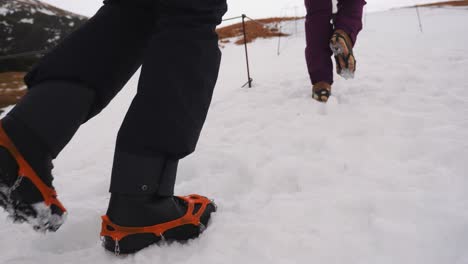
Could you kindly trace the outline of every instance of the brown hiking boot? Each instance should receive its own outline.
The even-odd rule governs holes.
[[[329,83],[325,82],[321,81],[323,82],[319,82],[313,85],[312,98],[320,102],[326,103],[331,95],[331,86]]]
[[[354,76],[356,69],[356,60],[353,53],[353,44],[348,34],[344,30],[336,29],[330,41],[330,47],[334,54],[336,62],[337,73],[341,76],[346,79],[350,79],[354,78]]]

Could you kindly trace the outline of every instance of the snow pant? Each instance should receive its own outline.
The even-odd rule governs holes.
[[[305,51],[308,70],[311,80],[313,84],[324,81],[332,85],[333,81],[333,71],[332,52],[329,46],[329,42],[335,29],[340,29],[345,31],[350,37],[354,45],[356,42],[357,36],[363,27],[362,22],[363,8],[366,3],[364,0],[338,0],[338,12],[334,18],[334,26],[332,22],[333,12],[332,0],[305,0],[305,5],[307,10],[306,21],[306,36],[307,46]]]
[[[110,191],[114,193],[173,195],[178,161],[194,151],[208,111],[219,70],[221,55],[215,30],[227,9],[226,0],[108,0],[100,10],[84,25],[69,36],[41,60],[25,78],[29,92],[2,122],[6,130],[11,131],[13,142],[28,142],[37,137],[43,144],[39,149],[47,149],[48,154],[54,159],[71,139],[81,125],[99,113],[117,94],[142,64],[137,93],[119,131],[116,144]],[[22,143],[25,153],[28,145]]]

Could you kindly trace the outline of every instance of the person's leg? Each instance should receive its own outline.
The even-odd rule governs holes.
[[[107,216],[115,224],[128,227],[139,227],[152,226],[176,220],[187,223],[186,215],[191,210],[186,202],[173,196],[178,161],[194,151],[209,108],[213,91],[217,80],[221,56],[215,27],[219,24],[227,8],[225,0],[160,0],[159,5],[159,17],[158,30],[149,47],[144,61],[137,94],[118,133],[110,191],[112,193]],[[198,201],[208,202],[205,207],[198,207],[198,222],[184,225],[150,234],[130,234],[119,242],[119,252],[133,252],[158,241],[163,237],[167,239],[183,240],[195,237],[200,233],[199,227],[207,225],[210,213],[214,211],[214,205],[204,198]],[[109,250],[114,251],[119,237],[104,225],[103,233],[106,238],[104,245]]]
[[[335,56],[337,71],[339,75],[346,79],[352,79],[356,70],[356,61],[353,49],[356,42],[358,33],[362,30],[362,22],[363,8],[366,3],[364,0],[338,0],[338,12],[334,18],[335,30],[330,42],[330,47]]]
[[[363,28],[362,19],[363,13],[363,9],[366,3],[366,0],[338,0],[338,12],[335,19],[335,30],[342,30],[347,33],[351,40],[353,45],[356,43],[357,37],[359,33]]]
[[[307,8],[306,23],[306,34],[307,46],[305,51],[308,70],[312,84],[316,84],[320,82],[325,82],[331,85],[333,82],[333,63],[331,57],[332,53],[329,46],[329,41],[333,31],[333,27],[331,22],[333,9],[331,0],[305,0],[306,10]]]
[[[133,101],[119,132],[116,146],[111,188],[111,192],[122,193],[156,193],[160,195],[172,196],[177,162],[194,151],[209,108],[213,91],[217,80],[221,56],[218,44],[218,39],[215,29],[226,10],[225,0],[206,1],[202,0],[162,0],[160,4],[160,13],[159,30],[151,42],[143,65],[137,94]]]
[[[29,206],[43,202],[52,208],[52,214],[62,214],[65,208],[56,209],[53,205],[58,205],[52,185],[51,162],[69,141],[81,124],[99,112],[117,93],[142,63],[143,55],[154,29],[156,18],[151,6],[113,1],[104,6],[82,27],[70,35],[57,47],[45,56],[25,78],[29,92],[1,122],[0,129],[0,198],[0,205],[6,208],[13,218],[32,223],[39,229],[50,229],[51,223],[43,222],[38,225],[28,220],[39,215]],[[50,217],[45,216],[43,221],[49,221]],[[20,165],[19,171],[14,169],[16,165]],[[52,227],[57,229],[61,222]],[[49,200],[56,204],[50,205]],[[43,188],[37,187],[43,184]]]
[[[69,36],[57,47],[43,58],[25,78],[29,91],[25,98],[7,115],[12,119],[24,124],[46,144],[50,151],[55,158],[72,137],[81,124],[101,111],[121,89],[142,63],[144,51],[151,37],[155,24],[154,12],[146,7],[123,3],[111,3],[105,5],[83,26]],[[9,122],[5,121],[3,125],[8,130]]]

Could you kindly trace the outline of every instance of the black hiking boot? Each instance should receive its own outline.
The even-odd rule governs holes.
[[[117,194],[112,194],[107,215],[102,217],[103,221],[101,235],[105,249],[116,254],[130,254],[135,253],[153,244],[163,241],[174,241],[183,242],[198,237],[207,227],[212,213],[216,211],[216,206],[213,201],[198,195],[192,195],[185,197],[162,197],[151,195],[141,195],[141,196]]]
[[[34,230],[41,232],[52,231],[56,231],[65,222],[66,210],[57,198],[57,196],[52,184],[52,176],[51,172],[53,167],[51,159],[40,161],[35,161],[34,164],[42,164],[34,167],[42,173],[36,173],[36,171],[18,150],[5,131],[0,122],[0,207],[4,208],[14,223],[27,223],[33,226]]]

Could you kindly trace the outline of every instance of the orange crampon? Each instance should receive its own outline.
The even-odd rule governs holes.
[[[205,197],[198,195],[191,195],[183,197],[175,197],[186,203],[187,207],[187,211],[184,216],[169,222],[157,224],[152,226],[140,227],[126,227],[115,224],[110,220],[108,216],[102,216],[102,222],[101,237],[103,237],[106,249],[110,250],[112,249],[116,255],[136,252],[142,248],[128,249],[124,248],[120,243],[125,239],[129,239],[133,236],[138,235],[149,235],[153,235],[153,238],[149,237],[150,241],[140,247],[145,247],[160,241],[169,240],[187,240],[196,237],[206,229],[207,222],[203,224],[202,217],[206,212],[210,213],[215,211],[216,207],[213,201]],[[166,234],[171,231],[184,226],[189,226],[195,228],[199,232],[192,232],[186,237],[181,238],[179,237],[176,238]],[[112,248],[109,244],[110,239],[114,244]],[[210,205],[214,209],[207,210]]]
[[[5,131],[2,124],[0,122],[0,146],[9,153],[8,155],[13,159],[12,163],[16,162],[18,169],[16,172],[3,170],[9,166],[6,164],[0,164],[1,171],[0,178],[0,192],[3,199],[2,203],[6,210],[15,221],[20,222],[27,222],[33,226],[35,230],[44,232],[47,231],[56,231],[64,222],[66,213],[66,209],[58,199],[56,191],[52,186],[48,186],[39,176],[29,163],[20,152]],[[39,192],[42,198],[32,202],[26,197],[33,192]],[[12,175],[17,178],[13,184],[10,183]],[[26,185],[25,180],[30,182],[24,190],[18,191]]]

